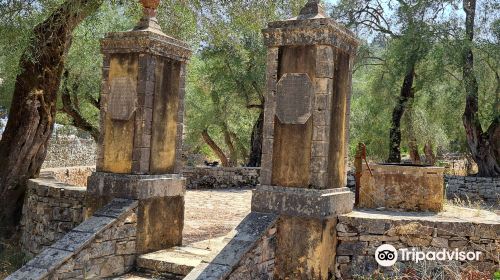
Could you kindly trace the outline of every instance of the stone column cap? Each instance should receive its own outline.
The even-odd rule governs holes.
[[[320,17],[307,19],[293,18],[289,20],[277,21],[269,23],[267,28],[262,30],[264,37],[264,42],[267,47],[291,46],[300,45],[328,45],[333,46],[351,54],[355,54],[356,50],[360,43],[358,39],[355,37],[354,33],[331,18],[324,18]]]
[[[354,203],[354,195],[348,188],[318,189],[297,188],[277,186],[272,186],[260,185],[253,191],[252,202],[252,211],[267,213],[271,213],[320,219],[333,217],[341,214],[345,214],[352,211]]]
[[[145,53],[168,57],[181,61],[186,61],[191,57],[192,52],[187,43],[164,34],[161,32],[156,32],[149,29],[144,30],[135,30],[124,32],[111,32],[107,34],[105,38],[101,39],[101,50],[103,54],[122,53]]]
[[[93,194],[113,196],[113,197],[131,199],[144,199],[164,197],[184,196],[186,188],[186,179],[179,174],[151,175],[143,175],[121,174],[101,172],[94,172],[88,179],[87,193]]]

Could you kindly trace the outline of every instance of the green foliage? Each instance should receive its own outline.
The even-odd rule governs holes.
[[[353,94],[351,108],[351,134],[350,151],[352,156],[358,142],[366,142],[368,154],[373,160],[382,160],[387,158],[391,112],[399,95],[403,78],[410,65],[415,64],[414,98],[410,103],[402,121],[403,152],[407,150],[408,137],[414,135],[420,148],[429,143],[441,153],[466,151],[465,133],[463,128],[462,117],[465,105],[465,93],[463,88],[461,64],[464,32],[462,26],[461,2],[441,0],[389,1],[376,2],[361,0],[355,1],[340,1],[334,9],[333,16],[354,29],[361,38],[368,38],[359,51],[353,76]],[[488,31],[485,25],[480,26],[482,36],[474,47],[476,48],[476,71],[480,81],[480,104],[481,120],[484,130],[499,113],[498,83],[495,78],[500,66],[498,36],[498,19],[491,19],[496,6],[487,1],[483,1],[484,7],[481,22],[489,22],[491,27]]]
[[[462,118],[465,94],[463,87],[461,66],[464,31],[460,0],[417,0],[393,1],[341,0],[333,9],[334,18],[353,28],[364,42],[359,50],[353,75],[353,94],[351,104],[351,131],[350,152],[352,156],[358,142],[366,142],[369,157],[380,161],[387,157],[391,114],[399,93],[404,75],[410,64],[416,64],[414,88],[415,97],[403,119],[402,130],[404,152],[410,134],[415,135],[419,146],[430,143],[440,152],[465,152],[466,146]],[[186,143],[191,151],[214,157],[213,153],[204,142],[200,132],[206,129],[220,148],[229,156],[229,148],[224,132],[228,130],[239,153],[238,164],[244,163],[249,151],[252,128],[259,114],[265,92],[265,66],[266,48],[263,44],[261,31],[270,21],[294,17],[307,0],[261,0],[257,1],[229,0],[163,0],[158,11],[159,23],[166,34],[187,41],[194,51],[192,59],[188,64],[186,96]],[[94,125],[98,124],[98,109],[94,106],[99,97],[102,60],[98,41],[108,32],[130,30],[142,15],[138,2],[133,0],[105,1],[98,12],[85,20],[74,32],[73,44],[69,52],[66,67],[68,74],[65,82],[81,114]],[[0,114],[9,106],[16,76],[19,71],[19,60],[29,41],[34,26],[44,20],[50,12],[58,7],[62,0],[16,0],[0,3]],[[500,71],[500,23],[498,2],[487,0],[480,0],[476,37],[474,46],[475,68],[479,83],[480,118],[484,130],[499,114],[500,82],[497,78]],[[70,124],[71,120],[64,114],[58,114],[57,123]],[[376,19],[367,17],[367,11],[380,15]]]
[[[0,91],[0,111],[8,109],[15,83],[15,78],[20,71],[19,64],[20,58],[24,51],[28,46],[34,27],[45,19],[49,13],[58,7],[62,0],[47,0],[41,1],[27,0],[14,0],[12,1],[4,1],[0,2]]]
[[[100,52],[100,47],[99,40],[104,37],[106,33],[132,29],[139,18],[140,14],[139,4],[134,1],[113,2],[105,1],[100,8],[98,12],[85,19],[77,28],[74,32],[72,45],[68,54],[67,62],[64,68],[68,71],[68,75],[62,83],[67,85],[76,107],[83,116],[86,119],[95,126],[98,126],[99,110],[94,104],[98,102],[101,84],[101,78],[102,56]],[[71,120],[64,114],[57,114],[57,122],[63,124],[70,124]]]

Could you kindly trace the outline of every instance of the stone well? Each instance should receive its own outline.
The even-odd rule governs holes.
[[[410,211],[427,211],[438,212],[443,209],[444,195],[444,180],[443,178],[444,168],[438,167],[411,165],[393,164],[370,164],[371,173],[366,166],[364,166],[360,182],[359,195],[360,200],[358,206],[362,208],[375,208],[384,207],[388,209]]]

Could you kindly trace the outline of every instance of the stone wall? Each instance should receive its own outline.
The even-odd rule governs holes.
[[[52,138],[49,143],[47,155],[43,164],[42,168],[64,167],[71,166],[84,166],[95,165],[96,161],[96,145],[94,140],[90,139],[83,139],[75,137],[61,137],[57,138]]]
[[[187,188],[192,189],[237,188],[255,187],[259,182],[259,178],[260,168],[242,167],[236,167],[232,168],[224,167],[187,167],[183,169],[183,175],[187,180]]]
[[[446,191],[446,199],[453,199],[457,197],[463,200],[473,202],[483,202],[490,205],[500,205],[500,178],[453,175],[448,175],[444,174],[444,180]],[[353,171],[348,171],[347,176],[347,186],[355,193],[355,180]]]
[[[492,273],[499,269],[500,223],[493,218],[470,217],[469,219],[450,218],[425,214],[409,214],[403,213],[396,215],[392,212],[366,211],[356,211],[339,217],[339,223],[337,224],[338,240],[336,262],[336,279],[356,279],[356,276],[365,276],[374,275],[378,269],[391,279],[397,274],[401,275],[405,271],[414,270],[421,277],[426,273],[445,273],[446,277],[439,279],[463,279],[450,274],[456,273],[460,274],[469,265],[490,277]],[[405,248],[423,248],[427,250],[437,251],[441,249],[467,251],[482,251],[482,257],[479,262],[441,261],[428,261],[424,263],[404,262],[398,261],[394,267],[387,269],[378,266],[375,259],[375,251],[379,245],[387,243],[393,245],[396,249]]]
[[[5,280],[18,280],[31,279],[35,280],[48,279],[100,279],[108,277],[121,275],[131,270],[134,264],[136,255],[136,236],[137,218],[136,211],[138,202],[134,200],[116,199],[98,211],[90,218],[72,230],[61,239],[42,252],[17,271],[9,276]]]
[[[498,205],[500,204],[500,178],[467,176],[445,175],[446,193],[448,200],[457,197],[463,200],[478,201],[483,201],[489,204]]]
[[[275,223],[260,239],[255,247],[243,257],[236,267],[227,279],[230,280],[243,280],[266,279],[273,279],[273,275],[275,266],[275,257],[277,242],[277,237],[276,235],[277,227]]]
[[[21,233],[22,231],[21,244],[22,248],[25,253],[30,256],[36,255],[62,237],[66,233],[78,225],[83,221],[83,203],[85,199],[85,187],[69,185],[58,181],[52,178],[40,178],[28,180],[28,185],[26,197],[23,208],[23,212],[21,224]]]
[[[69,167],[49,168],[41,170],[40,178],[52,178],[60,182],[70,185],[86,187],[87,183],[87,179],[95,170],[95,166],[75,166]]]
[[[83,215],[86,187],[85,188],[87,178],[94,169],[92,166],[83,166],[81,167],[55,168],[42,170],[39,178],[28,181],[27,191],[23,209],[21,225],[21,245],[23,250],[27,255],[32,256],[36,255],[62,237],[66,233],[78,225],[83,221]]]

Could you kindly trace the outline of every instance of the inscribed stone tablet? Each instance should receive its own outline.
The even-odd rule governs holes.
[[[125,121],[130,119],[136,108],[136,83],[129,77],[118,77],[112,79],[110,89],[110,97],[108,103],[108,113],[111,119],[116,120],[120,120]]]
[[[312,98],[314,94],[314,89],[312,84],[308,75],[304,73],[287,73],[282,76],[277,85],[277,101],[276,114],[280,121],[285,124],[305,124],[311,115],[312,103]]]

